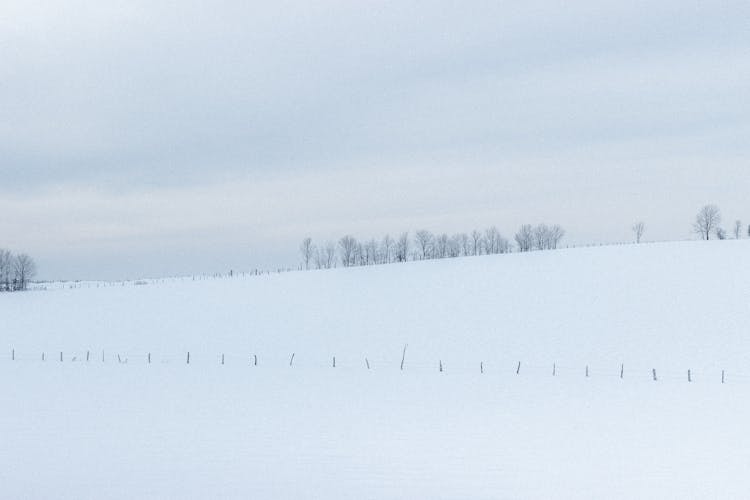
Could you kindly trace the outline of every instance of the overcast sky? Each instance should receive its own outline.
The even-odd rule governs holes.
[[[739,217],[750,224],[750,1],[526,1],[522,2],[218,1],[78,1],[43,2],[6,0],[0,10],[0,246],[35,255],[43,278],[121,278],[296,265],[299,240],[308,234],[320,242],[349,232],[361,238],[422,228],[448,233],[496,224],[509,238],[522,222],[557,222],[567,229],[566,243],[629,240],[635,219],[647,221],[647,239],[689,238],[692,218],[702,203],[719,203],[727,228]]]

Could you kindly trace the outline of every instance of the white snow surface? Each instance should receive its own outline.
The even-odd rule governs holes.
[[[750,240],[626,245],[443,260],[370,267],[225,278],[153,280],[142,286],[126,283],[0,295],[0,485],[3,498],[353,498],[743,498],[750,489],[750,403]],[[399,368],[404,344],[408,344],[403,372]]]

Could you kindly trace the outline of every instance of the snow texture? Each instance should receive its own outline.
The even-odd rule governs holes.
[[[750,318],[750,242],[723,241],[602,247],[409,263],[397,265],[213,279],[170,279],[139,286],[129,283],[0,295],[0,317],[6,350],[0,356],[0,484],[4,498],[741,498],[750,490],[749,462]],[[403,345],[408,344],[403,371],[399,370]]]

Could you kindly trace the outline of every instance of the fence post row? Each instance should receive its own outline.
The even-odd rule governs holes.
[[[402,351],[400,366],[400,370],[404,371],[405,365],[405,360],[408,344],[404,344]],[[258,366],[258,354],[253,354],[250,361],[253,366]],[[688,368],[686,373],[687,375],[687,382],[693,382],[692,369]],[[652,381],[658,381],[656,368],[651,368]],[[619,378],[624,379],[624,363],[620,363]],[[557,376],[557,363],[553,361],[552,370],[552,377]],[[721,384],[725,384],[726,380],[726,372],[723,368],[721,371]],[[445,369],[441,358],[438,361],[438,371],[442,373]],[[293,366],[296,354],[292,351],[289,361],[289,366]],[[371,370],[371,365],[368,357],[364,357],[366,370]],[[187,365],[191,363],[191,353],[187,350],[185,360]],[[122,357],[118,352],[117,356],[118,364],[127,363],[127,357],[124,361]],[[11,361],[16,361],[16,352],[15,348],[11,348]],[[585,377],[590,378],[590,366],[585,364]],[[515,374],[520,375],[521,361],[518,361],[516,365]],[[331,367],[337,368],[336,356],[332,355]],[[147,352],[147,363],[152,364],[152,352]],[[86,362],[89,362],[91,358],[91,350],[86,350]],[[59,351],[59,361],[64,363],[64,351]],[[480,374],[484,374],[484,362],[480,361],[479,366],[480,370]],[[221,353],[221,365],[225,364],[226,353]],[[41,353],[41,361],[46,361],[46,354],[43,350]],[[101,358],[103,363],[107,360],[103,349]],[[73,356],[70,361],[74,362],[77,361],[77,356]]]

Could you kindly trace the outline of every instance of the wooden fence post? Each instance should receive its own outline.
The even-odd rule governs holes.
[[[691,379],[691,370],[689,369],[688,368],[687,373],[688,382],[689,382],[693,381]]]
[[[408,344],[405,344],[403,349],[401,362],[400,366],[400,370],[402,370],[402,372],[404,368],[405,356],[406,351]]]
[[[520,372],[521,362],[519,361],[517,365],[516,374],[518,375]]]
[[[624,375],[624,364],[622,363],[621,362],[620,378],[622,379]]]
[[[296,353],[292,353],[289,364],[289,366],[292,366],[295,354]]]
[[[721,379],[721,383],[724,384],[725,380],[725,372],[726,371],[722,370]]]
[[[367,357],[365,357],[365,361],[367,369],[370,370],[370,366],[369,361]]]
[[[652,371],[653,380],[656,381],[657,381],[657,377],[655,368],[653,368]]]

